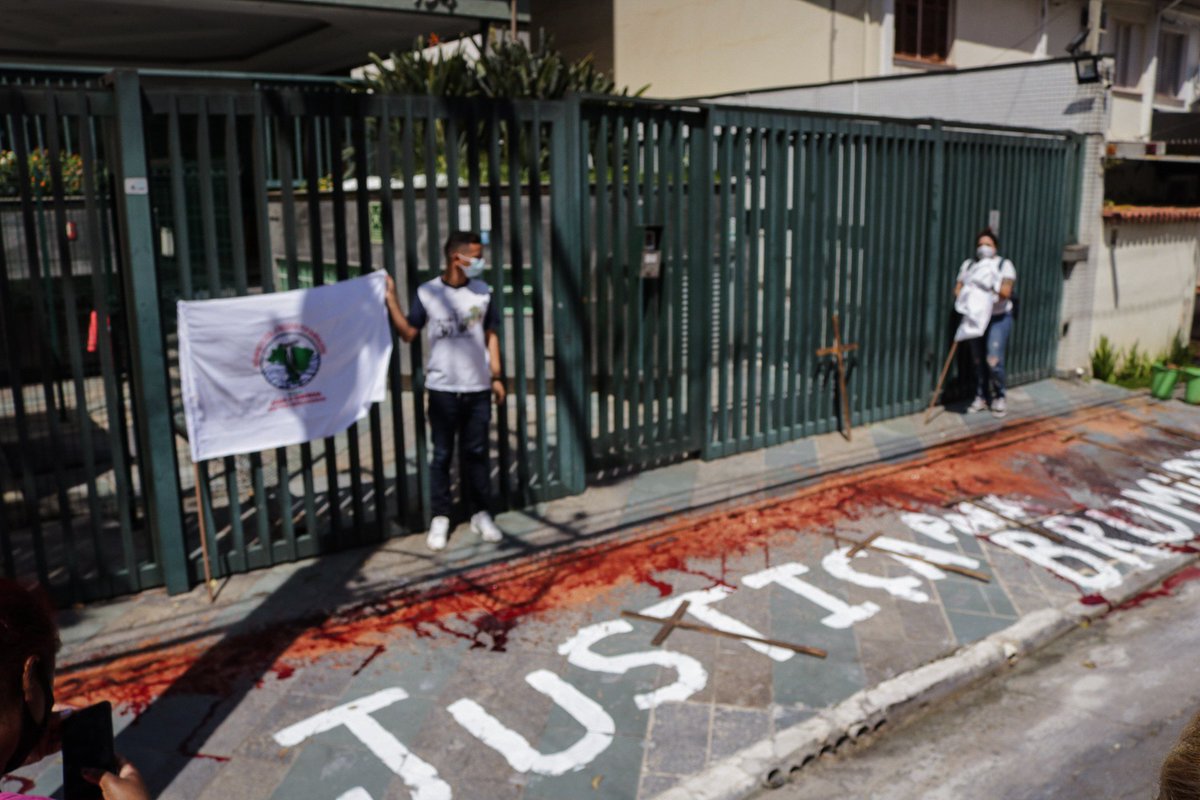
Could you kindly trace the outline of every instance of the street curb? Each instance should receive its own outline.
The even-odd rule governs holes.
[[[1077,627],[1102,616],[1115,607],[1157,585],[1175,573],[1200,560],[1200,554],[1178,554],[1149,569],[1133,573],[1117,588],[1103,595],[1105,603],[1087,605],[1075,601],[1058,608],[1043,609],[1026,614],[1010,626],[942,658],[858,692],[809,719],[746,748],[692,776],[671,789],[657,795],[654,800],[741,800],[762,789],[779,788],[813,760],[881,727],[922,710],[953,693],[994,674]]]

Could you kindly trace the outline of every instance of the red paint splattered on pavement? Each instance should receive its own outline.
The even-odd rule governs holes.
[[[1114,610],[1125,610],[1141,606],[1150,599],[1171,596],[1180,585],[1195,580],[1200,580],[1200,567],[1190,566],[1166,579],[1160,588],[1150,590],[1140,593],[1117,606]]]
[[[1081,604],[1090,606],[1097,605],[1107,605],[1109,601],[1101,595],[1097,594],[1083,595],[1079,600]]]
[[[996,434],[982,453],[979,441],[933,449],[919,462],[880,466],[828,480],[784,498],[700,516],[685,517],[627,538],[604,541],[578,549],[475,569],[424,590],[401,589],[341,611],[281,622],[269,628],[118,657],[106,664],[65,671],[57,682],[57,696],[79,706],[106,698],[128,712],[139,714],[163,692],[220,696],[272,673],[277,681],[289,679],[300,666],[345,653],[348,667],[361,661],[363,651],[379,647],[405,630],[426,638],[442,633],[472,642],[472,647],[504,652],[512,629],[528,617],[585,606],[625,586],[643,583],[668,596],[675,587],[661,576],[670,572],[700,574],[717,585],[727,582],[724,567],[720,578],[696,571],[690,564],[737,557],[762,549],[765,557],[772,542],[794,542],[798,531],[833,529],[875,510],[919,510],[945,503],[947,489],[963,496],[997,493],[1060,505],[1066,498],[1038,466],[1037,457],[1064,451],[1058,423],[1026,426],[1016,435]]]

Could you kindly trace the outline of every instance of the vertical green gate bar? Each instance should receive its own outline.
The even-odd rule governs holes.
[[[134,355],[132,367],[133,378],[139,390],[134,392],[138,437],[138,457],[143,466],[146,514],[156,538],[165,585],[170,593],[186,592],[191,587],[183,533],[170,401],[166,376],[150,205],[140,82],[136,73],[119,70],[110,75],[115,98],[117,147],[114,168],[118,182],[118,212],[121,220],[124,290],[129,321],[128,329]]]

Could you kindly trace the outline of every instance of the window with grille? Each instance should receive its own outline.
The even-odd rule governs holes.
[[[1187,40],[1184,34],[1165,31],[1160,34],[1158,53],[1158,66],[1155,90],[1156,94],[1171,97],[1177,97],[1182,91]]]
[[[949,54],[950,0],[897,0],[895,8],[895,55],[937,62],[944,62]]]

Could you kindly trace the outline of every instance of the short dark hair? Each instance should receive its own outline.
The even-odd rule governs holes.
[[[0,708],[20,696],[25,662],[32,656],[38,657],[49,671],[61,643],[50,606],[43,598],[11,580],[0,578]],[[44,677],[51,681],[53,676],[48,674]]]
[[[448,236],[445,243],[443,253],[448,263],[452,253],[466,246],[478,244],[482,244],[482,240],[480,234],[474,231],[467,231],[457,230],[451,232]]]
[[[985,227],[977,233],[974,243],[977,244],[979,239],[984,236],[987,236],[993,240],[998,251],[1000,245],[1000,241],[998,236],[994,230],[990,227]]]

